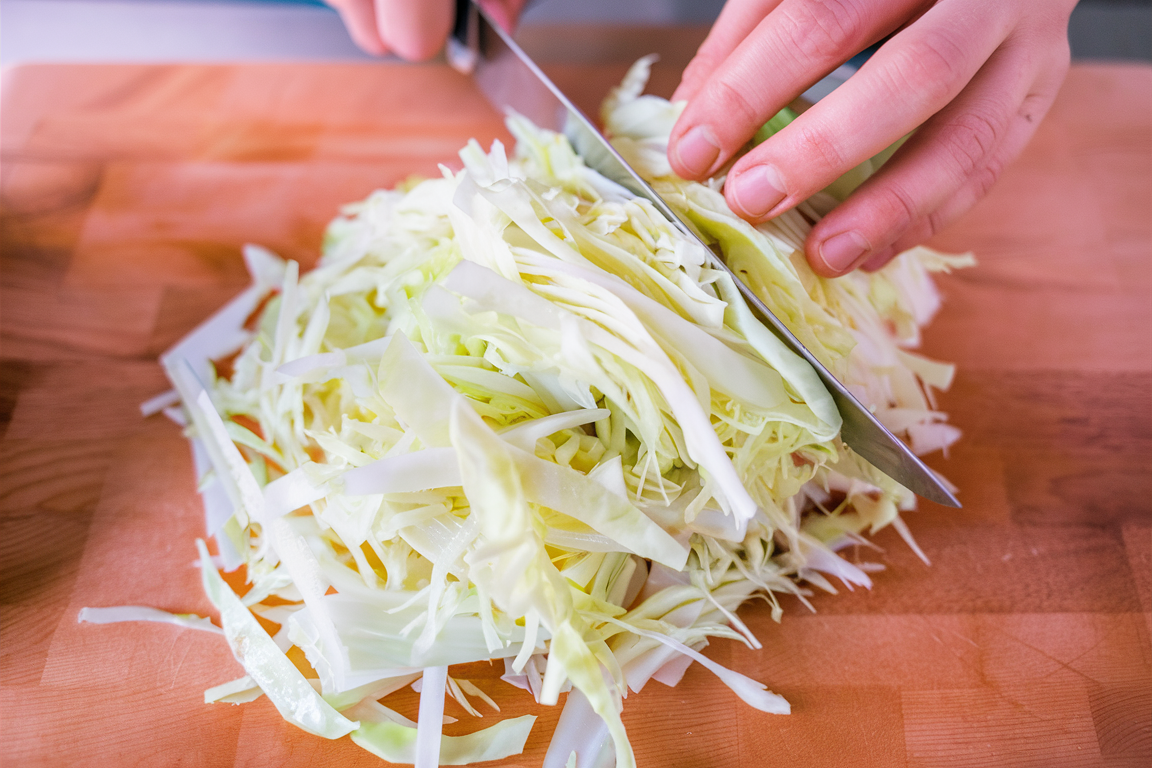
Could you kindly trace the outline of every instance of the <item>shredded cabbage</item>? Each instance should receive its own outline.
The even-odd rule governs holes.
[[[198,543],[204,583],[245,677],[209,689],[205,700],[239,703],[266,694],[293,725],[330,739],[344,736],[389,762],[454,765],[520,753],[534,718],[511,718],[465,737],[441,736],[444,695],[491,701],[477,685],[448,676],[452,664],[503,659],[509,680],[548,705],[568,697],[545,765],[632,766],[635,760],[620,717],[623,696],[654,679],[674,685],[692,660],[700,661],[752,707],[787,714],[785,698],[698,653],[714,637],[760,645],[735,612],[751,596],[765,596],[779,621],[778,593],[807,597],[810,587],[871,586],[866,567],[846,562],[835,550],[891,523],[914,545],[898,513],[914,507],[914,496],[844,447],[835,406],[810,367],[755,321],[728,276],[707,267],[706,254],[654,209],[588,168],[564,138],[511,115],[516,152],[470,143],[459,153],[465,168],[350,204],[328,228],[319,265],[305,274],[260,248],[245,251],[254,286],[162,357],[175,390],[145,404],[147,414],[168,408],[194,442],[209,528],[226,569],[242,565],[249,589],[240,597],[223,582],[203,542]],[[605,102],[604,121],[612,141],[703,237],[718,242],[729,263],[804,343],[917,452],[945,448],[959,436],[931,397],[951,382],[952,368],[909,351],[940,304],[928,274],[972,263],[918,247],[879,272],[826,280],[809,271],[800,249],[825,200],[817,198],[765,224],[753,227],[727,210],[717,178],[704,185],[676,178],[666,160],[667,137],[683,105],[642,94],[651,61],[645,58]],[[420,677],[420,720],[413,725],[380,701]],[[101,613],[85,608],[81,620],[165,620],[205,630],[204,621],[135,609]],[[294,648],[306,658],[303,672],[286,655]],[[256,616],[279,627],[271,635]]]

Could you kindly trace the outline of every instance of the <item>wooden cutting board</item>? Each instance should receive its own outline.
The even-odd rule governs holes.
[[[0,712],[5,766],[380,766],[347,739],[330,743],[286,726],[265,698],[240,707],[202,704],[202,690],[240,674],[225,644],[213,635],[157,624],[77,625],[80,607],[134,604],[208,614],[193,562],[202,520],[187,445],[171,422],[138,416],[138,403],[167,388],[155,356],[246,284],[239,247],[253,241],[311,266],[323,228],[340,206],[414,173],[433,174],[471,136],[485,144],[505,131],[470,83],[440,65],[293,65],[215,66],[30,66],[4,72],[2,141],[0,455]],[[967,435],[948,457],[931,460],[963,490],[961,512],[926,505],[907,520],[934,565],[926,567],[888,530],[876,537],[885,566],[872,590],[816,597],[814,615],[792,601],[778,626],[758,604],[742,612],[764,649],[714,641],[707,653],[788,697],[795,714],[775,717],[751,710],[697,665],[674,690],[655,683],[625,702],[624,717],[641,766],[1147,766],[1152,760],[1152,195],[1152,67],[1078,64],[1033,143],[982,203],[933,242],[947,251],[975,250],[982,266],[941,280],[948,304],[925,338],[928,354],[960,363],[957,383],[942,403]],[[676,66],[691,53],[681,35],[617,36],[598,65],[553,50],[552,72],[589,107],[622,75],[627,58],[663,45]],[[481,665],[469,672],[503,707],[495,719],[528,711],[540,715],[526,753],[507,765],[539,765],[558,714],[497,680],[500,670]],[[678,78],[677,66],[658,70],[657,90],[668,94]],[[413,693],[398,708],[415,715]],[[466,719],[448,733],[476,727]]]

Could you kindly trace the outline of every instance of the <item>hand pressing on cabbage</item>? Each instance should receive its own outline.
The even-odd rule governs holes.
[[[774,136],[739,158],[727,173],[725,195],[731,210],[751,222],[764,221],[790,209],[912,131],[916,131],[885,167],[812,229],[804,246],[815,272],[830,278],[860,267],[876,269],[903,251],[923,241],[971,207],[989,189],[1003,167],[1019,154],[1053,101],[1069,65],[1067,27],[1074,0],[730,0],[687,71],[673,99],[689,102],[670,136],[669,159],[677,175],[697,181],[719,174],[770,117],[826,74],[871,44],[892,35],[850,80]]]

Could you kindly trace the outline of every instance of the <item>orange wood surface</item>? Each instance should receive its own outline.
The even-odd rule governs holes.
[[[77,625],[81,606],[134,604],[208,614],[193,561],[203,521],[187,447],[177,428],[162,418],[141,419],[137,404],[167,387],[155,356],[246,284],[239,247],[255,241],[310,266],[325,223],[346,203],[414,173],[431,174],[471,136],[487,142],[505,131],[470,83],[440,65],[31,66],[5,72],[2,93],[0,367],[0,751],[5,766],[370,766],[382,763],[345,739],[330,743],[286,726],[266,699],[240,706],[202,704],[202,690],[240,675],[225,644],[215,636],[158,624]],[[982,203],[933,242],[947,251],[975,250],[982,266],[941,280],[947,306],[925,337],[928,354],[960,363],[958,382],[942,403],[966,435],[949,457],[930,460],[962,489],[960,512],[928,505],[907,519],[933,566],[923,566],[890,530],[877,536],[886,568],[870,591],[817,596],[813,615],[791,601],[779,626],[756,604],[742,612],[764,649],[714,641],[707,653],[767,684],[793,702],[794,715],[773,717],[750,709],[697,665],[674,690],[655,683],[625,702],[624,718],[642,766],[1146,766],[1152,763],[1152,202],[1152,67],[1078,64],[1033,143]],[[507,765],[539,765],[558,714],[497,680],[500,671],[482,664],[470,672],[509,714],[540,714],[526,753]],[[575,59],[551,66],[562,84],[593,104],[623,71],[624,61]],[[657,89],[669,93],[686,56],[681,45],[658,76]],[[398,707],[414,716],[417,696],[409,694]]]

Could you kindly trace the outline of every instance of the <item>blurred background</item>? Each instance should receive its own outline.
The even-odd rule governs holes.
[[[0,5],[0,66],[41,61],[141,61],[346,60],[367,59],[354,47],[336,14],[317,0],[1,0]],[[723,5],[723,0],[535,0],[524,15],[525,27],[573,24],[609,24],[623,26],[710,25]],[[1152,0],[1082,0],[1072,15],[1070,38],[1074,58],[1152,61]]]

